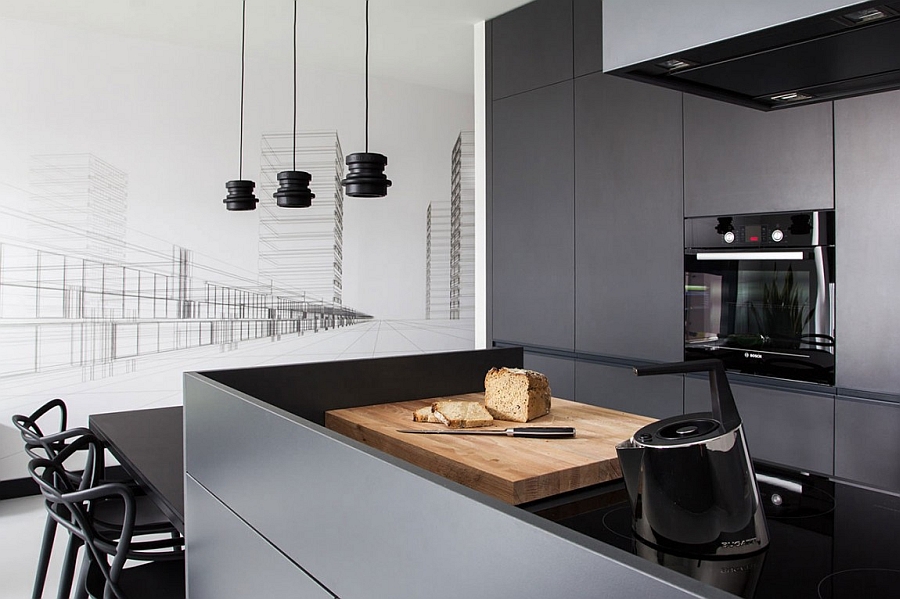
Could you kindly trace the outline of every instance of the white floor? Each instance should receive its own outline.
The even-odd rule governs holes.
[[[46,514],[41,497],[35,496],[0,501],[0,599],[27,599],[31,597],[35,571]],[[67,540],[64,532],[58,530],[47,581],[45,586],[44,597],[53,598],[56,594],[61,563]]]
[[[9,451],[0,453],[0,474],[5,471],[26,473],[21,441],[9,422],[11,413],[27,413],[31,402],[37,407],[49,396],[59,396],[53,389],[66,388],[65,397],[73,411],[69,426],[79,426],[89,413],[181,404],[181,372],[268,365],[474,349],[474,321],[458,321],[373,321],[350,327],[300,336],[275,342],[264,340],[243,343],[241,347],[224,353],[215,348],[204,348],[160,355],[135,363],[129,371],[101,380],[82,381],[83,373],[62,373],[38,378],[34,376],[15,381],[4,380],[0,400],[0,437],[5,435]],[[29,599],[46,515],[40,496],[0,501],[0,599]],[[60,558],[65,548],[64,533],[58,532],[56,549],[43,597],[55,597]]]

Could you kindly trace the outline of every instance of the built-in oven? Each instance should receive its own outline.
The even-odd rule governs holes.
[[[800,212],[691,218],[685,220],[685,278],[684,311],[685,359],[720,358],[729,370],[750,374],[830,385],[834,385],[835,343],[834,308],[834,211],[829,211]]]

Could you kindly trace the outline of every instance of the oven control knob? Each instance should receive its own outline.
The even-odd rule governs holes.
[[[734,232],[728,231],[723,236],[724,241],[729,244],[734,242],[735,238],[735,236]]]
[[[772,241],[777,243],[782,241],[784,239],[784,235],[783,231],[779,229],[774,229],[771,235],[771,237]]]

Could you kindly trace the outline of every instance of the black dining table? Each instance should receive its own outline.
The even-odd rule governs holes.
[[[170,520],[178,531],[184,534],[184,461],[183,438],[183,406],[96,414],[90,415],[88,423],[91,431],[106,444],[108,450],[119,462],[124,470],[133,477],[150,498]]]

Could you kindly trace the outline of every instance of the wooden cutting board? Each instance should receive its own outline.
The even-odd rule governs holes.
[[[514,505],[525,503],[622,477],[614,446],[654,419],[556,398],[552,399],[550,413],[526,424],[495,420],[495,427],[554,425],[576,427],[576,437],[567,439],[535,439],[515,437],[475,435],[428,435],[400,433],[396,429],[412,429],[447,428],[441,424],[413,422],[411,413],[440,399],[483,401],[483,392],[463,395],[384,404],[328,411],[325,415],[325,426],[330,429],[435,473]]]

